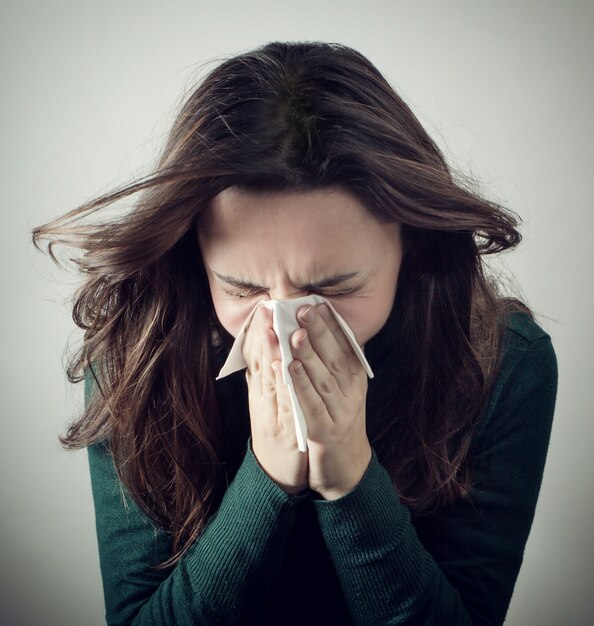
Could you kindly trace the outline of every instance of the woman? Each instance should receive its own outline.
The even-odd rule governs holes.
[[[497,283],[484,274],[481,256],[512,248],[521,241],[514,215],[455,180],[441,153],[409,109],[371,63],[355,50],[338,44],[274,42],[227,60],[213,70],[184,102],[153,174],[34,230],[35,243],[42,237],[84,250],[77,263],[86,276],[74,306],[74,321],[85,330],[84,343],[67,370],[71,383],[85,379],[86,411],[61,440],[69,448],[88,447],[108,624],[501,624],[506,614],[534,514],[546,456],[556,396],[557,368],[552,343],[523,302],[500,295]],[[324,296],[351,327],[375,375],[369,380],[337,323],[323,306],[302,307],[297,317],[300,327],[291,337],[291,374],[308,425],[307,453],[298,450],[287,391],[279,376],[279,347],[268,309],[256,305],[263,299],[285,300],[314,294]],[[242,346],[248,370],[214,381],[236,336],[254,309]],[[138,193],[133,209],[116,220],[88,225],[68,222]]]

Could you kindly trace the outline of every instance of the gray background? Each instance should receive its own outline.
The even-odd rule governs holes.
[[[65,343],[75,346],[82,336],[71,320],[68,302],[77,276],[60,272],[29,244],[29,230],[144,171],[157,153],[183,90],[222,54],[242,52],[270,40],[321,39],[350,44],[370,58],[407,101],[454,165],[481,180],[483,192],[523,215],[522,246],[496,264],[539,315],[538,321],[551,334],[559,361],[560,377],[557,411],[539,505],[507,621],[510,625],[592,624],[593,532],[592,463],[592,325],[594,321],[591,269],[593,111],[592,28],[594,13],[591,2],[366,2],[303,0],[299,2],[144,2],[20,1],[1,6],[2,233],[1,416],[1,615],[3,624],[92,625],[103,623],[103,605],[86,452],[62,452],[56,437],[82,408],[82,386],[68,385],[63,370]]]

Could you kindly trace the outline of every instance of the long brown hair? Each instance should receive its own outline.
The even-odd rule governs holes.
[[[67,370],[69,382],[78,383],[90,372],[97,387],[84,413],[60,439],[65,447],[75,449],[108,439],[118,475],[138,505],[172,537],[173,553],[161,567],[173,566],[199,535],[208,517],[217,509],[225,487],[222,429],[214,383],[213,353],[225,334],[216,318],[197,242],[198,218],[215,195],[231,185],[248,190],[308,190],[337,187],[350,191],[378,218],[401,223],[405,249],[393,312],[399,332],[395,341],[406,364],[405,381],[371,440],[403,499],[416,514],[423,514],[468,495],[472,477],[467,454],[473,427],[481,413],[498,370],[504,312],[514,309],[530,310],[518,300],[499,295],[496,284],[485,276],[481,255],[497,253],[520,243],[516,215],[482,196],[459,175],[454,176],[437,147],[406,104],[366,57],[345,45],[316,42],[271,42],[257,49],[225,59],[206,76],[184,102],[153,172],[75,209],[33,231],[33,243],[48,237],[50,257],[55,243],[83,251],[74,261],[85,277],[74,298],[73,319],[85,332],[82,345],[70,358]],[[129,210],[103,222],[85,223],[82,219],[123,199],[134,199]]]

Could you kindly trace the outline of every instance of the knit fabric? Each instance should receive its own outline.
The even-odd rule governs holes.
[[[338,500],[324,501],[312,492],[297,496],[287,494],[264,473],[251,449],[245,379],[241,374],[216,382],[226,429],[224,458],[229,458],[230,483],[218,509],[198,539],[175,567],[162,572],[151,568],[171,555],[170,537],[143,514],[119,483],[106,441],[88,448],[107,624],[114,625],[292,624],[383,625],[404,624],[483,625],[502,624],[513,592],[536,507],[549,441],[557,390],[557,362],[550,336],[524,312],[507,316],[503,359],[499,375],[473,437],[470,450],[474,480],[470,500],[417,519],[401,501],[374,449],[368,469],[355,489]],[[392,331],[388,326],[370,343],[368,357],[376,375],[368,392],[378,399],[382,394],[382,372],[388,372],[390,356],[385,347]],[[92,392],[92,378],[86,376],[85,402]]]

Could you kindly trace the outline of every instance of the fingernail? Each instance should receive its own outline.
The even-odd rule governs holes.
[[[301,347],[305,345],[307,341],[307,333],[303,330],[299,331],[296,331],[296,334],[299,333],[295,339],[296,347],[300,348]]]
[[[315,317],[315,310],[313,307],[309,306],[305,311],[301,312],[300,316],[302,320],[308,323],[313,321]]]
[[[328,320],[330,319],[332,315],[330,310],[328,306],[324,304],[319,307],[318,311],[320,315],[323,319]]]

